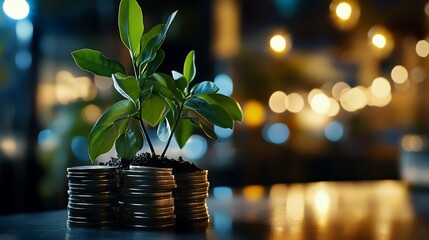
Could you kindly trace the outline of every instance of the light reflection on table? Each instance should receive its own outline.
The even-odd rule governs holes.
[[[397,239],[426,239],[429,235],[429,190],[421,188],[412,190],[404,183],[397,181],[373,181],[369,182],[325,182],[302,184],[292,184],[288,185],[280,184],[265,188],[261,186],[248,186],[240,190],[235,190],[233,196],[226,198],[217,193],[210,201],[213,223],[213,235],[220,234],[225,237],[251,237],[275,239]]]
[[[410,188],[406,183],[398,181],[369,181],[367,182],[324,182],[300,184],[279,184],[268,187],[255,185],[237,189],[232,189],[228,187],[216,187],[211,190],[211,195],[207,201],[211,220],[207,228],[199,229],[168,231],[143,231],[119,229],[102,230],[98,229],[68,229],[66,225],[67,214],[66,210],[30,214],[19,214],[7,216],[0,216],[0,239],[65,239],[69,240],[96,239],[271,239],[275,240],[280,239],[296,240],[307,239],[374,239],[378,240],[393,239],[429,239],[429,187]]]

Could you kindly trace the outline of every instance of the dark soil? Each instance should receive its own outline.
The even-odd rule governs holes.
[[[131,160],[115,158],[111,158],[108,162],[100,163],[100,165],[104,165],[117,167],[117,168],[122,170],[129,169],[130,164],[131,165],[146,166],[150,167],[169,168],[173,168],[173,173],[190,172],[197,172],[203,170],[199,168],[194,164],[184,160],[180,156],[178,160],[176,159],[172,159],[165,157],[161,159],[159,155],[154,156],[148,153],[143,153],[136,156]]]

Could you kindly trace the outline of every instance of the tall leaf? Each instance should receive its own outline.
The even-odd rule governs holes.
[[[215,93],[219,91],[219,89],[213,82],[207,81],[203,81],[203,82],[196,84],[191,91],[192,94],[210,94]]]
[[[210,123],[224,128],[228,128],[232,129],[233,127],[233,121],[228,113],[221,107],[217,105],[211,104],[204,100],[199,98],[191,98],[186,101],[185,106],[186,107],[195,111]]]
[[[180,119],[178,122],[178,123],[175,130],[175,137],[178,144],[180,148],[183,148],[185,145],[187,141],[191,136],[193,131],[193,126],[188,120],[184,119]]]
[[[146,78],[152,76],[156,71],[156,70],[164,60],[165,56],[165,54],[163,50],[161,49],[159,49],[156,54],[155,59],[154,57],[153,61],[149,62],[147,66],[147,71],[145,76]]]
[[[93,49],[84,48],[79,50],[74,51],[71,53],[74,60],[77,65],[82,69],[90,72],[96,75],[102,76],[111,78],[112,74],[118,73],[126,74],[125,68],[118,62],[114,60],[106,58],[101,52]]]
[[[195,54],[193,50],[189,52],[185,60],[183,68],[183,74],[189,84],[192,80],[193,80],[196,74],[195,58]]]
[[[199,94],[194,96],[203,99],[208,102],[208,103],[213,104],[220,106],[226,111],[227,111],[233,120],[242,121],[243,116],[242,115],[242,110],[239,104],[235,100],[230,97],[220,94]]]
[[[158,123],[162,117],[165,109],[165,102],[163,98],[157,95],[152,95],[151,97],[141,104],[141,117],[147,121],[152,127],[158,124]]]
[[[139,84],[136,78],[132,76],[128,76],[121,74],[113,74],[112,77],[115,89],[124,97],[133,102],[136,103],[140,96],[140,89]]]
[[[143,15],[140,7],[136,0],[121,0],[119,7],[119,12],[118,21],[120,37],[125,46],[129,49],[134,58],[140,51],[140,42],[143,32],[144,32]]]
[[[89,135],[89,155],[92,162],[94,162],[97,157],[107,152],[112,148],[115,141],[120,135],[124,133],[129,120],[129,118],[125,118],[117,121],[113,123],[106,126],[101,125],[92,129]]]

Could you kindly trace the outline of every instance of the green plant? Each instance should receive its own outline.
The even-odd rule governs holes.
[[[128,49],[132,60],[133,74],[128,75],[124,66],[120,63],[114,60],[106,58],[101,52],[87,48],[72,52],[75,63],[82,69],[97,75],[112,78],[116,90],[125,98],[115,103],[101,115],[89,134],[89,155],[92,162],[102,154],[108,152],[114,144],[119,158],[131,159],[143,147],[144,137],[149,145],[152,156],[157,156],[146,128],[145,122],[152,127],[157,127],[157,135],[161,141],[167,143],[159,158],[164,157],[174,135],[180,148],[182,148],[190,137],[195,127],[200,128],[210,139],[219,140],[210,126],[215,125],[225,128],[233,129],[234,121],[242,121],[242,112],[240,106],[234,99],[217,93],[219,89],[214,83],[207,81],[191,85],[196,76],[195,57],[194,51],[190,51],[186,57],[183,66],[183,74],[172,70],[172,75],[156,72],[157,69],[164,60],[165,54],[161,48],[169,28],[177,12],[172,13],[165,24],[158,24],[144,34],[143,14],[136,0],[122,0],[119,6],[118,21],[120,37],[123,43]]]

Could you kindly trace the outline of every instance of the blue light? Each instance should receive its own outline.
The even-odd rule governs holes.
[[[71,147],[73,153],[76,158],[82,161],[87,161],[89,160],[88,147],[88,140],[86,137],[82,136],[76,136],[72,138]]]
[[[26,70],[27,69],[31,66],[32,62],[32,56],[30,52],[26,50],[21,50],[17,52],[15,56],[15,63],[18,68],[22,70]]]
[[[218,187],[214,187],[213,191],[214,195],[215,198],[223,200],[228,199],[232,199],[233,195],[232,189],[229,187],[220,186]]]
[[[32,37],[33,33],[33,26],[32,22],[26,19],[25,19],[17,22],[16,27],[16,31],[17,39],[20,41],[25,43],[30,41]]]
[[[324,132],[327,139],[333,142],[337,142],[338,141],[342,138],[344,134],[344,130],[343,126],[340,122],[336,121],[330,121],[332,122],[328,123],[326,127]]]
[[[52,130],[48,129],[44,130],[43,130],[39,132],[38,137],[38,144],[41,145],[45,144],[46,143],[52,139],[53,135]]]
[[[219,88],[219,92],[217,93],[222,94],[227,96],[231,96],[233,91],[233,84],[232,80],[228,75],[224,74],[220,74],[215,77],[214,82],[218,87]]]
[[[192,135],[190,139],[187,142],[185,146],[182,150],[183,150],[183,154],[187,159],[192,160],[198,160],[202,158],[205,154],[207,150],[207,141],[204,137],[197,135]]]
[[[233,133],[233,130],[228,128],[223,128],[216,126],[214,126],[214,131],[219,138],[223,138],[224,139],[231,137]]]
[[[280,123],[276,123],[274,124],[270,124],[265,126],[263,130],[263,136],[266,141],[276,144],[281,144],[287,141],[289,137],[290,133],[289,129],[286,124]]]

